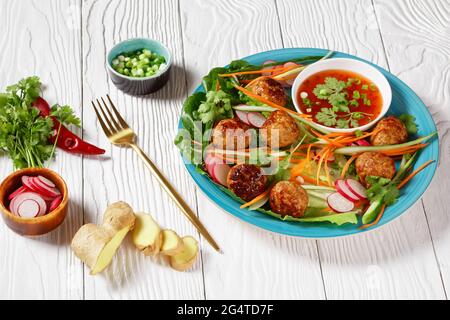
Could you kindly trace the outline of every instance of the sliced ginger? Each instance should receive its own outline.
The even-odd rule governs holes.
[[[170,263],[171,267],[178,271],[185,271],[192,267],[194,264],[198,255],[199,250],[198,243],[192,236],[182,237],[183,245],[182,250],[176,255],[170,257]]]
[[[198,255],[198,242],[191,236],[180,238],[177,233],[171,230],[166,230],[162,231],[151,215],[143,213],[134,214],[133,210],[129,205],[124,202],[118,202],[109,206],[105,212],[102,225],[88,224],[81,227],[75,235],[72,241],[71,246],[76,256],[82,260],[91,270],[91,275],[95,275],[105,270],[112,260],[123,240],[130,231],[132,231],[132,240],[136,247],[146,255],[153,256],[160,254],[169,257],[170,265],[175,269],[179,271],[185,271],[193,266]]]
[[[182,240],[178,235],[177,233],[171,230],[166,230],[162,231],[162,240],[163,238],[162,244],[160,250],[160,254],[167,256],[172,256],[176,255],[182,251],[184,245]]]
[[[71,246],[76,256],[82,260],[91,270],[91,275],[95,275],[103,271],[111,262],[118,248],[129,231],[133,229],[135,222],[135,217],[132,208],[127,204],[123,202],[118,202],[109,206],[105,212],[102,226],[98,226],[93,224],[87,224],[81,227],[75,235],[72,241]]]
[[[151,215],[143,213],[135,213],[136,219],[136,224],[132,234],[132,238],[133,242],[138,249],[142,251],[145,255],[149,256],[153,256],[157,255],[160,251],[161,246],[163,241],[163,234],[161,229],[157,223],[154,220]]]

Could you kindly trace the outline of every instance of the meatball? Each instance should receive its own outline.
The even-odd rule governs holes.
[[[380,153],[374,152],[367,152],[360,155],[357,159],[355,164],[357,173],[361,181],[366,187],[371,187],[365,180],[367,176],[375,176],[390,179],[394,177],[396,171],[395,167],[395,163],[393,159]]]
[[[264,124],[260,133],[264,141],[270,146],[275,147],[278,142],[278,147],[283,148],[291,145],[297,141],[300,135],[300,130],[295,120],[289,115],[283,111],[274,111],[269,117]]]
[[[274,79],[263,77],[255,82],[252,86],[252,91],[263,98],[268,100],[280,106],[285,106],[287,102],[287,96],[282,85]]]
[[[273,211],[282,215],[287,215],[295,217],[299,217],[303,216],[308,205],[309,200],[307,192],[303,189],[299,183],[295,182],[285,181],[281,181],[275,185],[272,189],[270,193],[270,204],[272,211]]]
[[[233,119],[227,119],[219,122],[213,130],[212,137],[212,142],[214,146],[218,148],[231,150],[244,149],[249,147],[250,141],[250,134],[249,127],[243,123],[237,120]]]
[[[244,201],[250,201],[265,191],[267,187],[267,177],[261,168],[255,165],[241,164],[242,165],[237,165],[232,168],[229,173],[227,179],[228,188]]]
[[[371,137],[371,143],[376,146],[383,145],[391,145],[405,143],[408,139],[408,133],[406,128],[403,122],[394,116],[390,116],[378,122],[377,126],[375,127],[374,131],[379,131]]]

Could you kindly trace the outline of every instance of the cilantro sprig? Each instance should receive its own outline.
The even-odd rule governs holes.
[[[349,105],[356,108],[361,104],[357,100],[362,99],[363,104],[367,106],[371,106],[371,102],[366,93],[361,93],[357,89],[350,93],[345,90],[354,84],[352,83],[361,84],[361,79],[349,79],[347,82],[339,80],[333,77],[327,77],[323,84],[319,84],[314,88],[313,92],[318,99],[325,100],[331,105],[331,108],[322,108],[321,111],[316,114],[316,120],[326,126],[340,128],[344,129],[358,127],[360,120],[367,116],[373,116],[370,114],[356,111],[351,113]],[[366,85],[362,85],[362,90],[368,90],[370,86]]]

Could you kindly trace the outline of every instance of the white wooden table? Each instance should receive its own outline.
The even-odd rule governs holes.
[[[346,0],[264,0],[258,1],[166,0],[0,0],[0,18],[2,29],[0,36],[0,85],[2,89],[27,75],[38,75],[47,86],[43,95],[50,101],[71,104],[82,118],[84,138],[107,148],[107,157],[103,159],[77,157],[60,151],[52,166],[67,180],[71,197],[69,216],[58,230],[46,236],[31,239],[18,236],[0,222],[0,298],[9,299],[257,299],[268,298],[291,299],[446,299],[450,286],[450,149],[449,136],[450,121],[450,0]],[[333,49],[360,56],[388,69],[413,88],[429,108],[439,128],[441,141],[441,161],[436,175],[425,196],[401,217],[383,228],[361,236],[317,241],[286,237],[266,232],[239,221],[218,208],[197,190],[187,173],[173,142],[183,101],[210,68],[253,53],[283,47],[317,47]],[[139,136],[140,143],[183,195],[222,247],[225,254],[219,255],[201,238],[201,258],[190,273],[178,273],[167,267],[164,262],[143,257],[127,241],[107,271],[102,276],[92,277],[70,250],[69,244],[74,234],[83,223],[99,221],[108,203],[124,199],[136,209],[151,212],[161,224],[185,234],[199,235],[164,193],[132,151],[111,146],[101,131],[90,105],[90,100],[106,93],[110,94]],[[139,36],[154,38],[168,45],[175,58],[170,83],[161,91],[147,98],[130,97],[119,92],[109,80],[105,68],[105,56],[109,48],[121,40]],[[0,176],[5,177],[12,169],[11,160],[1,157]]]

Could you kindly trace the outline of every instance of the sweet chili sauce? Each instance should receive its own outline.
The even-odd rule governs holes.
[[[332,108],[332,106],[327,100],[319,99],[313,92],[318,84],[324,84],[326,78],[330,77],[347,82],[351,79],[356,80],[343,91],[347,92],[347,99],[352,100],[353,91],[357,91],[360,93],[361,97],[357,99],[359,105],[357,106],[348,105],[350,112],[361,112],[368,115],[358,120],[359,126],[365,125],[375,119],[380,114],[383,103],[383,99],[380,90],[367,78],[359,74],[344,70],[327,70],[315,74],[308,78],[302,83],[297,92],[296,98],[301,109],[302,113],[313,115],[314,122],[321,124],[317,119],[316,116],[323,108]],[[305,106],[304,99],[300,96],[306,92],[307,94],[307,98],[311,102]],[[362,94],[366,94],[366,100],[370,100],[370,105],[365,105]],[[346,114],[342,112],[337,112],[338,117]],[[368,87],[368,89],[363,89]]]

